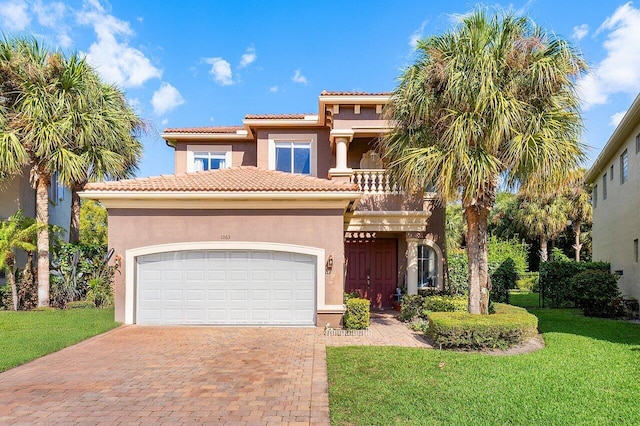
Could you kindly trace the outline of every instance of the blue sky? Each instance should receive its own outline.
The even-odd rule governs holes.
[[[51,47],[84,53],[105,79],[121,86],[141,116],[153,125],[150,134],[144,138],[145,152],[138,176],[173,173],[173,150],[167,147],[159,135],[163,128],[220,125],[239,125],[246,113],[292,113],[317,111],[317,98],[322,90],[359,91],[391,91],[402,68],[412,63],[415,39],[441,33],[452,27],[460,15],[474,9],[476,2],[451,0],[402,0],[248,1],[199,1],[95,0],[62,2],[41,0],[0,0],[0,30],[7,35],[33,34]],[[591,147],[587,167],[591,164],[640,90],[640,4],[614,0],[529,0],[508,2],[504,1],[483,3],[529,16],[538,24],[572,42],[583,54],[592,69],[579,82],[584,121],[583,141]]]

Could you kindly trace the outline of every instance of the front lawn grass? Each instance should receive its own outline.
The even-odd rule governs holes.
[[[509,356],[490,356],[481,354],[394,347],[327,347],[331,419],[333,424],[364,424],[491,425],[495,424],[584,425],[640,424],[640,406],[637,399],[640,394],[640,325],[619,321],[584,317],[578,310],[531,309],[539,319],[539,326],[547,345],[545,349],[529,354]]]
[[[71,345],[114,328],[120,325],[114,321],[114,309],[83,309],[11,312],[7,311],[0,311],[0,372]]]

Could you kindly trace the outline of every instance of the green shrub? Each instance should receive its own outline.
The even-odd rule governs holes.
[[[516,280],[516,288],[522,291],[534,292],[538,289],[538,285],[539,273],[537,272],[526,272],[520,276],[520,278]]]
[[[358,298],[360,297],[359,293],[354,291],[349,293],[345,292],[343,294],[343,303],[346,304],[349,299],[354,298]]]
[[[503,304],[495,304],[496,313],[489,315],[477,315],[460,312],[442,312],[430,314],[429,319],[427,333],[438,347],[445,348],[484,349],[499,348],[504,349],[524,341],[536,335],[538,320],[536,316],[528,313],[525,309]]]
[[[576,300],[576,296],[573,292],[570,283],[572,278],[580,272],[587,270],[599,270],[609,273],[610,267],[609,263],[603,262],[578,262],[570,261],[568,262],[545,262],[541,264],[539,276],[539,285],[542,298],[544,304],[550,307],[570,307],[575,306]]]
[[[468,298],[465,296],[457,296],[436,295],[425,297],[422,306],[423,314],[420,316],[426,317],[428,316],[427,312],[465,312],[468,308]]]
[[[495,302],[502,303],[509,303],[509,290],[516,287],[517,274],[515,268],[515,263],[512,258],[507,258],[497,267],[491,276],[491,284],[490,299]]]
[[[424,298],[419,295],[404,295],[401,299],[401,312],[399,316],[399,320],[405,322],[411,321],[415,317],[419,314],[421,309]]]
[[[468,262],[466,253],[463,250],[455,253],[449,253],[447,257],[448,274],[447,289],[449,293],[454,295],[467,293],[468,287]]]
[[[620,296],[617,284],[617,276],[601,270],[586,270],[576,274],[571,280],[571,287],[573,296],[578,307],[581,308],[585,316],[606,317],[616,317],[616,308],[613,300]]]
[[[66,307],[68,309],[81,309],[94,308],[96,307],[94,303],[90,301],[74,301],[66,303]]]
[[[86,295],[86,300],[94,304],[94,306],[100,308],[109,306],[113,304],[113,293],[112,284],[101,277],[96,277],[89,280],[88,284],[89,288]]]
[[[345,328],[359,330],[368,328],[370,324],[370,302],[368,299],[354,298],[350,298],[346,304],[346,311],[344,317],[344,322]]]

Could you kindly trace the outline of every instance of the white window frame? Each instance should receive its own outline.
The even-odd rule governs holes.
[[[317,177],[317,134],[270,134],[268,140],[268,170],[276,170],[276,144],[281,143],[306,144],[310,144],[310,172],[309,176]]]
[[[195,172],[195,154],[198,153],[206,152],[210,155],[225,155],[225,168],[228,168],[232,167],[232,145],[194,145],[187,145],[187,163],[186,168],[187,172]]]
[[[444,260],[443,253],[439,246],[432,239],[417,239],[416,242],[415,260],[416,264],[416,270],[415,268],[417,289],[431,289],[440,290],[444,289]],[[420,287],[420,283],[418,281],[419,276],[418,257],[418,246],[427,246],[431,248],[435,254],[436,282],[436,287]]]

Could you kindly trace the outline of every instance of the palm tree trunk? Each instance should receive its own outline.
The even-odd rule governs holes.
[[[488,279],[487,227],[487,223],[489,211],[488,209],[476,206],[465,207],[467,223],[467,250],[469,269],[469,297],[468,312],[474,314],[487,314],[489,298]]]
[[[540,236],[540,258],[541,262],[545,262],[548,261],[548,242],[547,240],[544,236]]]
[[[576,262],[580,262],[581,249],[582,245],[580,242],[581,230],[581,222],[574,222],[573,225],[573,229],[575,237],[575,242],[573,246],[575,250],[575,260]]]
[[[69,231],[69,243],[79,243],[79,236],[80,212],[81,202],[80,197],[78,194],[79,187],[74,184],[71,188],[72,197],[71,200],[71,213]]]
[[[49,233],[48,224],[49,220],[48,203],[48,198],[49,176],[46,174],[38,174],[36,189],[36,221],[38,225],[37,238],[37,247],[38,251],[37,270],[38,298],[38,307],[44,307],[49,306],[50,291],[49,286]]]
[[[17,287],[15,279],[15,271],[13,267],[9,267],[7,273],[7,282],[11,285],[13,311],[17,311],[18,309],[18,300]]]

